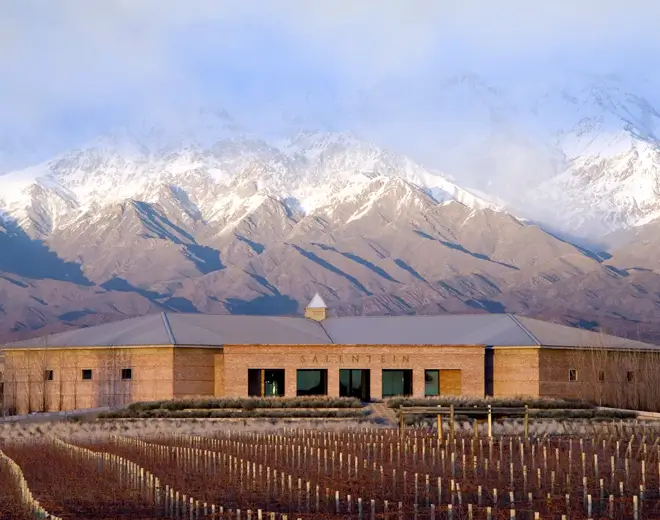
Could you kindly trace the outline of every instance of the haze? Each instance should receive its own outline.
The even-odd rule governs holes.
[[[226,109],[238,119],[266,133],[275,133],[294,120],[303,125],[351,131],[407,154],[474,187],[486,190],[498,183],[527,186],[528,177],[549,176],[545,152],[533,146],[513,147],[475,163],[466,163],[463,156],[492,131],[492,100],[479,91],[480,80],[498,89],[498,103],[530,103],[552,87],[603,75],[646,97],[657,100],[657,73],[651,65],[660,53],[660,4],[651,0],[558,2],[415,1],[340,1],[312,3],[304,1],[191,1],[119,0],[106,2],[11,0],[0,5],[0,97],[0,142],[16,167],[78,144],[113,126],[167,112],[186,111],[190,106],[209,105]],[[467,73],[470,85],[456,93],[443,92],[447,80]],[[509,132],[530,133],[518,125]]]

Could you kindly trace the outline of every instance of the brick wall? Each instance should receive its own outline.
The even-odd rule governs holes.
[[[539,396],[539,348],[535,347],[500,347],[494,348],[493,365],[493,397]]]
[[[224,395],[224,353],[214,353],[214,376],[215,380],[214,393],[215,396],[220,396]]]
[[[183,398],[193,396],[213,396],[215,392],[216,357],[221,351],[221,349],[202,348],[174,348],[174,385],[173,392],[175,398]]]
[[[5,407],[14,408],[18,414],[33,411],[56,411],[105,406],[117,406],[136,401],[147,400],[167,399],[172,397],[173,385],[172,375],[173,357],[173,347],[140,347],[136,348],[83,348],[7,350],[5,354],[5,372],[4,399]],[[121,370],[129,367],[132,371],[130,380],[123,380]],[[92,370],[92,380],[82,380],[82,370]],[[46,380],[45,371],[52,371],[52,380]]]

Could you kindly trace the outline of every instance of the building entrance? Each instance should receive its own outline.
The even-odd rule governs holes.
[[[340,379],[340,396],[345,397],[352,397],[357,398],[363,401],[370,401],[370,370],[366,369],[340,369],[339,373]]]

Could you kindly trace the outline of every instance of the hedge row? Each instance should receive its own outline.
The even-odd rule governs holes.
[[[333,408],[363,408],[362,404],[358,399],[321,396],[317,397],[300,397],[288,398],[284,397],[252,398],[204,398],[139,402],[129,404],[128,409],[134,411],[144,411],[161,409],[165,410],[176,411],[191,409],[235,409],[250,410],[274,408],[310,408],[314,409]]]
[[[342,409],[338,410],[320,409],[275,409],[229,410],[225,409],[189,410],[170,410],[169,409],[134,410],[128,409],[116,412],[103,413],[99,417],[103,419],[134,419],[165,418],[169,419],[182,418],[186,419],[197,418],[323,418],[363,418],[368,414],[366,409]]]
[[[466,397],[455,397],[446,396],[442,397],[416,398],[400,397],[402,398],[392,398],[387,401],[387,405],[392,408],[399,408],[402,406],[448,406],[453,405],[457,407],[485,407],[489,405],[493,407],[511,407],[515,408],[527,406],[538,409],[567,409],[584,410],[595,409],[596,405],[585,401],[543,398],[487,398],[483,399]]]

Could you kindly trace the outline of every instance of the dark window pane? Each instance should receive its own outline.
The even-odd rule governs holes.
[[[370,370],[366,369],[340,369],[339,373],[340,385],[340,397],[354,397],[363,401],[370,401]]]
[[[351,384],[351,371],[344,369],[340,369],[339,374],[340,388],[339,392],[341,397],[346,397],[350,396]]]
[[[297,371],[297,396],[316,395],[327,395],[327,370],[305,370],[301,369]]]
[[[255,397],[262,397],[261,379],[263,371],[260,369],[248,369],[248,396]]]
[[[425,370],[425,396],[439,396],[439,370]]]
[[[285,396],[285,369],[266,369],[264,372],[264,396]]]
[[[401,396],[412,395],[412,370],[382,370],[382,393],[383,397]]]
[[[485,359],[484,357],[485,365],[485,395],[491,397],[494,395],[494,351],[492,346],[487,346],[485,352]]]
[[[122,380],[131,380],[132,378],[132,369],[128,368],[124,368],[126,369],[122,369],[121,376]]]
[[[92,370],[90,369],[83,369],[82,372],[82,379],[85,380],[91,380],[92,378]]]

